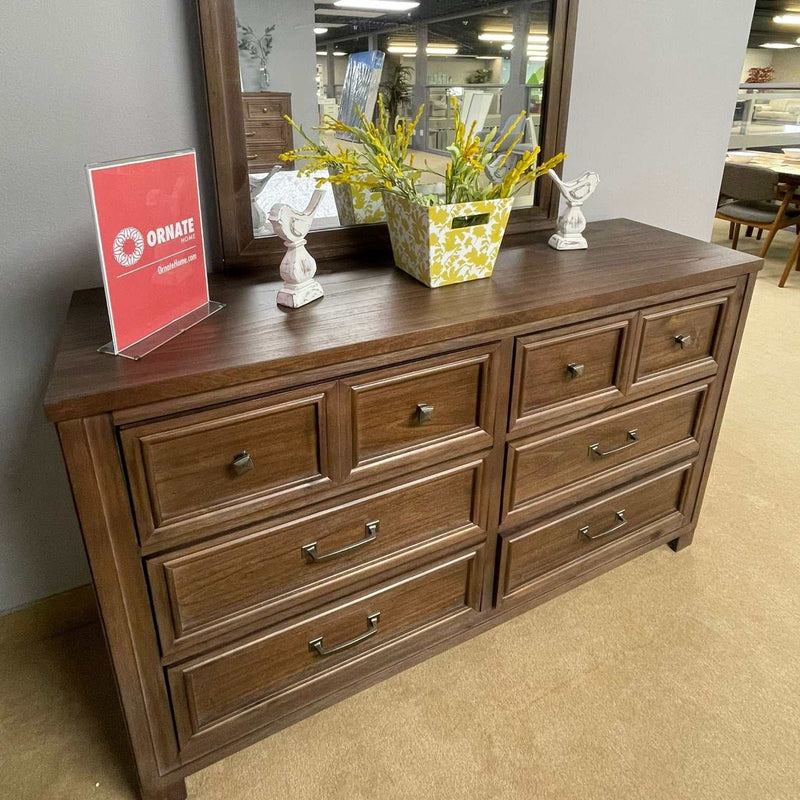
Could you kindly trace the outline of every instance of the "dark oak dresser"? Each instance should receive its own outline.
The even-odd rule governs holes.
[[[150,800],[185,797],[185,775],[660,544],[682,549],[692,539],[760,259],[628,221],[616,220],[588,226],[589,251],[557,253],[535,236],[503,247],[493,278],[430,291],[387,263],[319,265],[325,299],[296,311],[281,310],[274,304],[279,284],[261,275],[211,277],[211,296],[228,307],[137,363],[96,353],[109,334],[102,291],[75,292],[46,397],[47,414],[58,428],[144,797]]]
[[[290,93],[274,92],[263,92],[259,93],[243,93],[242,98],[248,172],[265,172],[278,163],[291,170],[295,162],[280,162],[280,154],[292,148],[292,132],[289,124],[284,117],[292,114]]]

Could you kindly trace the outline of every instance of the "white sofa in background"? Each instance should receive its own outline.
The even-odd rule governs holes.
[[[763,121],[773,121],[788,122],[796,124],[800,124],[800,98],[792,98],[790,99],[774,99],[762,104],[757,103],[755,107],[753,119],[754,122]]]

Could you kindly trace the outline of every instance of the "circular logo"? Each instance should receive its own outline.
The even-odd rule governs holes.
[[[133,227],[126,227],[119,232],[114,239],[112,247],[114,257],[121,266],[126,267],[130,267],[136,264],[140,259],[144,250],[144,239],[140,231]]]

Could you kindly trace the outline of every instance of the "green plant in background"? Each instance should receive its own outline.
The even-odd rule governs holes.
[[[492,70],[488,68],[478,69],[470,73],[466,77],[466,84],[483,84],[487,83],[491,80]]]
[[[423,206],[471,202],[512,197],[522,186],[531,183],[561,162],[565,156],[562,152],[537,167],[539,147],[517,155],[517,162],[495,183],[486,179],[486,168],[491,165],[496,172],[501,171],[524,136],[525,126],[518,125],[526,114],[521,111],[515,123],[498,140],[496,127],[482,138],[475,133],[475,123],[468,130],[461,119],[456,98],[451,98],[455,124],[455,141],[447,148],[451,157],[443,174],[427,168],[415,168],[413,154],[409,155],[410,142],[423,111],[421,106],[414,120],[397,120],[393,129],[389,125],[389,117],[383,98],[379,95],[377,123],[370,121],[357,109],[361,127],[350,126],[329,116],[323,118],[323,125],[316,129],[321,133],[348,132],[360,147],[344,149],[340,145],[336,154],[322,144],[314,143],[292,119],[286,118],[308,143],[304,147],[283,153],[280,157],[284,161],[306,160],[301,175],[327,169],[329,174],[319,179],[318,185],[326,182],[389,192]],[[425,193],[424,186],[416,182],[425,173],[444,179],[445,197]],[[521,131],[512,139],[511,134],[517,127]]]
[[[265,27],[263,35],[258,36],[250,26],[242,25],[237,16],[236,24],[239,35],[238,42],[238,49],[251,57],[259,61],[259,67],[267,88],[271,82],[268,70],[268,58],[272,50],[274,25]]]
[[[410,102],[412,95],[412,87],[410,80],[412,67],[398,64],[394,68],[388,81],[381,86],[381,93],[389,118],[389,129],[394,130],[398,114],[401,107]]]

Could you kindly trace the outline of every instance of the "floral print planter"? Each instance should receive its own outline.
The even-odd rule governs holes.
[[[385,192],[383,199],[396,265],[427,286],[433,288],[461,282],[491,277],[513,203],[513,198],[491,200],[436,206],[422,206],[390,192]]]

